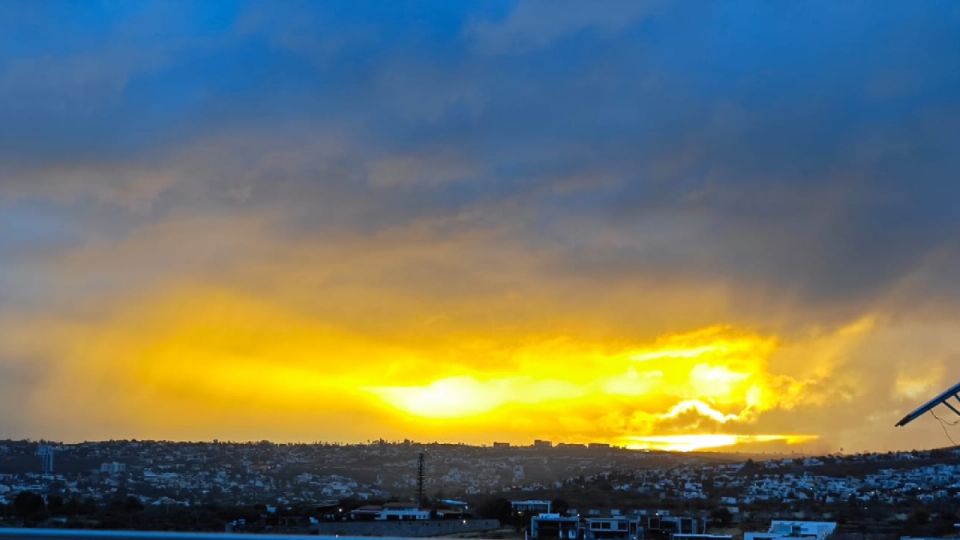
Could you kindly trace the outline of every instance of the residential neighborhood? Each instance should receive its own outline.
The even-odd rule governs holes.
[[[165,516],[227,508],[258,508],[244,523],[257,522],[328,522],[490,518],[535,535],[549,529],[550,534],[604,537],[613,531],[656,530],[650,523],[626,520],[631,515],[690,519],[670,534],[709,534],[718,529],[763,532],[771,521],[783,519],[836,522],[839,531],[882,530],[920,532],[948,527],[956,520],[951,511],[960,503],[960,450],[938,450],[894,453],[816,456],[752,456],[636,451],[602,445],[555,445],[543,440],[527,446],[506,445],[480,446],[377,441],[366,444],[185,443],[154,441],[115,441],[69,444],[29,441],[1,441],[0,446],[0,507],[9,523],[18,523],[18,497],[32,493],[42,498],[45,518],[67,522],[79,516],[96,516],[110,509],[124,508]],[[423,485],[418,487],[418,461],[424,455]],[[212,520],[241,523],[236,516]],[[424,494],[420,505],[415,503],[420,488]],[[137,517],[123,517],[135,525]]]

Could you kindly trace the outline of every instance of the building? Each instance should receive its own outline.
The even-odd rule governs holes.
[[[460,520],[470,517],[467,512],[468,508],[468,504],[464,501],[456,499],[441,499],[439,502],[445,506],[443,506],[435,509],[435,518],[441,520],[459,519]]]
[[[536,448],[543,449],[548,448],[552,448],[553,446],[552,442],[548,440],[544,440],[536,439],[533,443],[533,447]]]
[[[837,525],[835,522],[793,521],[784,521],[776,520],[771,522],[771,526],[767,532],[744,532],[744,540],[759,540],[800,539],[824,540],[835,532]]]
[[[36,451],[36,455],[41,459],[41,468],[43,474],[52,474],[54,469],[54,447],[46,444],[40,444]]]
[[[591,517],[586,519],[584,526],[584,534],[583,536],[585,540],[606,540],[610,539],[623,540],[638,540],[643,538],[644,534],[641,517],[629,517],[621,515],[614,515],[609,517]]]
[[[352,510],[349,514],[352,520],[365,521],[376,520],[383,508],[377,505],[365,505]]]
[[[117,462],[109,462],[107,463],[102,463],[99,470],[103,474],[120,474],[125,472],[126,468],[125,464]]]
[[[515,501],[511,501],[511,506],[514,511],[519,513],[535,515],[542,514],[547,514],[551,513],[552,507],[551,501],[547,500],[519,500]]]
[[[405,521],[428,520],[432,517],[429,510],[420,509],[415,503],[393,502],[384,504],[380,512],[374,519],[378,521]]]
[[[563,516],[553,513],[543,513],[531,519],[530,530],[530,538],[533,540],[541,539],[550,540],[554,539],[565,540],[577,540],[580,536],[580,521],[578,517],[574,516]]]
[[[442,499],[438,501],[449,507],[453,508],[457,508],[466,511],[468,508],[468,503],[465,501],[457,499]]]
[[[508,442],[493,442],[493,448],[510,448],[511,444]]]
[[[660,511],[651,516],[646,516],[645,531],[652,536],[671,537],[675,535],[690,535],[703,534],[705,531],[705,523],[700,519],[692,517],[677,516],[673,516],[663,511]]]
[[[417,508],[384,508],[377,516],[374,520],[381,521],[414,521],[429,520],[431,516],[430,511]]]

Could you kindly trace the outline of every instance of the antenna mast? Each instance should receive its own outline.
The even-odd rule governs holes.
[[[907,415],[896,424],[896,427],[901,427],[906,425],[925,413],[929,412],[939,405],[943,405],[956,415],[960,416],[960,383],[958,383],[922,405]],[[952,405],[948,400],[952,397],[957,401],[958,405]]]
[[[423,452],[420,452],[418,458],[417,485],[417,505],[422,508],[424,501],[423,488],[424,490],[424,465],[425,457]]]

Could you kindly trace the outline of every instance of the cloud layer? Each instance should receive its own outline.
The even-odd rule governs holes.
[[[486,441],[498,438],[627,441],[679,435],[815,435],[819,450],[945,445],[940,428],[920,422],[906,439],[890,426],[907,408],[960,377],[957,287],[960,113],[960,9],[936,2],[880,6],[867,2],[691,4],[611,2],[602,11],[565,3],[524,1],[480,4],[221,2],[212,5],[7,3],[0,10],[0,402],[0,430],[15,436],[70,438],[114,437],[344,439],[411,436]]]

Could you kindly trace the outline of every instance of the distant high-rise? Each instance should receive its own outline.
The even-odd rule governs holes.
[[[37,447],[36,455],[40,457],[41,463],[41,469],[44,474],[52,474],[54,469],[54,449],[51,445],[41,444]]]

